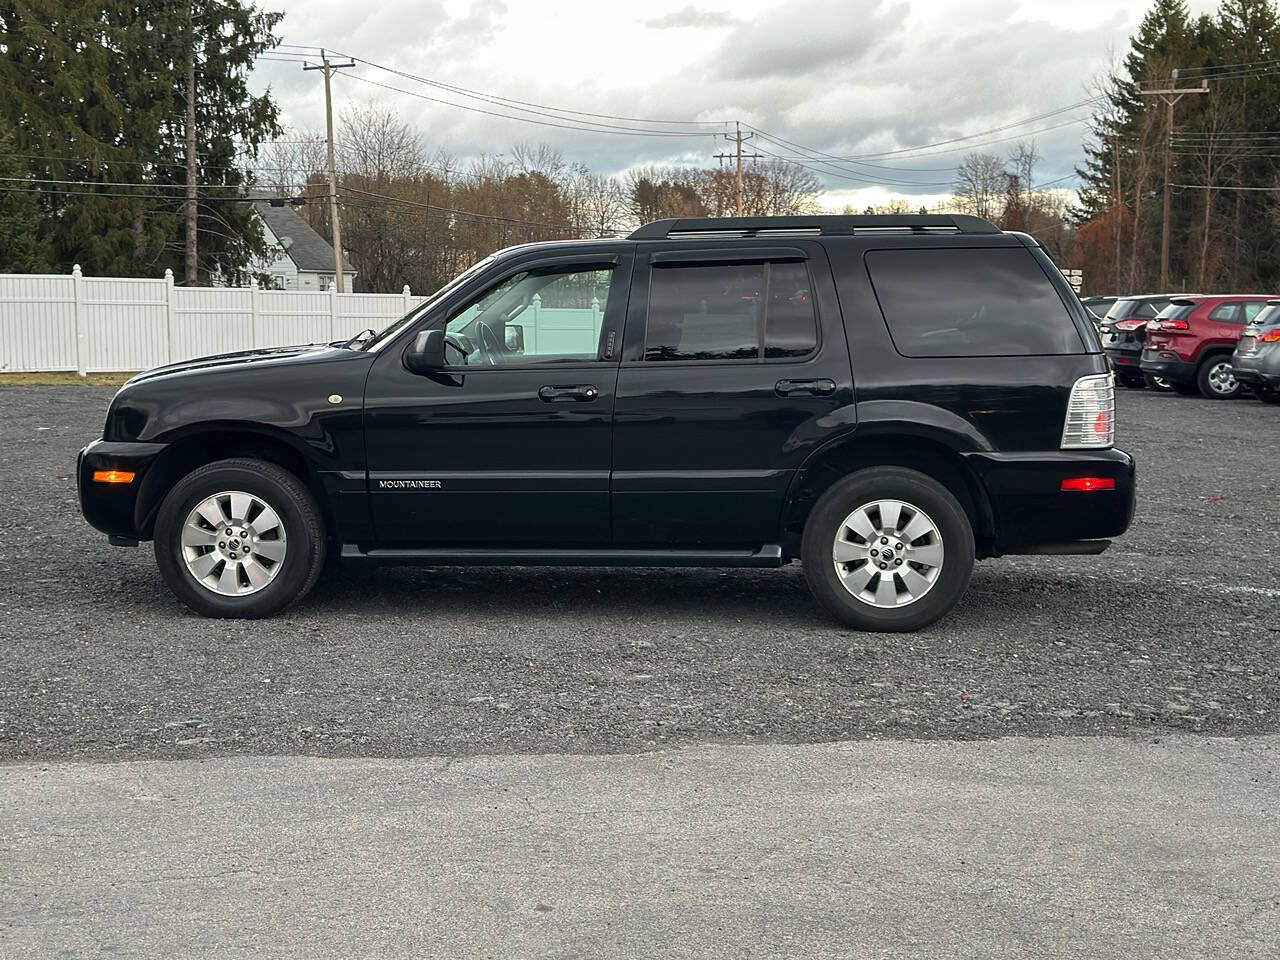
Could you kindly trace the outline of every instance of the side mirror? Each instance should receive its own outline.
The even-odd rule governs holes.
[[[523,354],[524,350],[524,331],[522,325],[512,324],[507,324],[505,328],[505,345],[507,352],[512,353]]]
[[[445,366],[445,333],[443,329],[437,328],[418,332],[413,343],[405,353],[403,359],[404,366],[413,374],[425,374],[439,369]]]

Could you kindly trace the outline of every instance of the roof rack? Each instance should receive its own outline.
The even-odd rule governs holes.
[[[908,232],[927,233],[993,234],[1003,232],[996,226],[983,218],[967,215],[824,215],[816,216],[697,218],[668,218],[647,223],[630,234],[628,240],[743,236],[762,237],[793,235],[841,235]]]

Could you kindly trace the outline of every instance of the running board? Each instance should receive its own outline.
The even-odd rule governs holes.
[[[1112,541],[1108,539],[1099,539],[1034,545],[1022,547],[1013,547],[1002,550],[1002,555],[1099,555],[1112,545]]]
[[[613,566],[756,567],[781,567],[785,562],[780,545],[766,545],[756,550],[548,549],[481,548],[363,549],[358,544],[344,544],[341,549],[341,560],[393,564],[430,565],[466,565]]]

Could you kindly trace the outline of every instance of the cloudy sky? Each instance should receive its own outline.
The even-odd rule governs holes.
[[[821,173],[827,205],[882,203],[892,194],[925,202],[949,192],[955,164],[970,149],[1005,154],[1019,137],[1034,138],[1043,157],[1035,179],[1065,185],[1078,159],[1091,82],[1120,53],[1147,7],[1147,0],[669,0],[373,0],[278,0],[265,6],[286,11],[281,30],[286,44],[324,47],[411,75],[506,99],[507,103],[481,101],[362,63],[334,79],[335,110],[372,101],[394,109],[420,131],[428,151],[443,148],[460,157],[504,151],[517,141],[546,142],[600,172],[618,173],[638,164],[657,162],[713,164],[712,155],[732,147],[720,137],[736,120],[764,132],[751,143],[759,152],[791,158]],[[291,128],[323,130],[323,93],[319,72],[303,72],[299,62],[261,62],[254,81],[273,90]],[[1191,0],[1193,12],[1213,9],[1214,0]],[[585,121],[612,127],[579,129]]]

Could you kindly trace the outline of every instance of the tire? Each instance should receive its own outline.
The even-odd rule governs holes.
[[[1230,355],[1218,354],[1209,357],[1202,361],[1197,371],[1196,383],[1201,395],[1209,399],[1230,399],[1239,395],[1244,387],[1231,373]]]
[[[1173,388],[1170,382],[1163,378],[1148,374],[1143,375],[1145,385],[1147,388],[1158,392],[1170,392]]]
[[[816,600],[840,622],[860,630],[900,632],[915,630],[936,622],[953,608],[967,589],[976,555],[973,532],[966,512],[949,490],[922,472],[895,466],[867,468],[843,478],[826,491],[815,505],[805,525],[801,551],[805,578]],[[861,573],[871,565],[870,549],[891,549],[898,573],[891,578],[894,605],[877,606],[873,599],[861,599],[853,592],[861,582]],[[917,514],[925,519],[918,529],[930,528],[913,541],[887,537],[888,543],[876,545],[873,538],[854,536],[854,527],[860,525],[870,533],[887,520],[877,507],[884,500],[900,504],[895,528],[903,532],[917,524]],[[838,574],[835,558],[838,536],[845,545],[842,552],[858,558],[840,565],[846,575]],[[913,586],[901,574],[908,569],[915,575],[919,598],[905,601]],[[912,561],[913,555],[923,561],[938,558],[937,570],[926,588],[919,581],[928,579],[932,564]],[[884,578],[880,570],[870,572],[865,586],[875,585],[877,594]],[[940,543],[941,551],[925,550]],[[907,549],[896,549],[901,542]]]
[[[1129,374],[1117,376],[1117,382],[1124,387],[1130,389],[1142,389],[1145,385],[1144,379],[1140,376]]]
[[[1182,396],[1195,396],[1200,394],[1199,388],[1196,384],[1177,381],[1169,381],[1169,385],[1173,392]]]
[[[312,494],[296,476],[273,463],[247,458],[220,460],[198,468],[178,482],[163,500],[156,520],[155,557],[164,580],[185,605],[206,617],[255,619],[270,616],[303,598],[313,587],[325,563],[326,543],[324,522]]]

